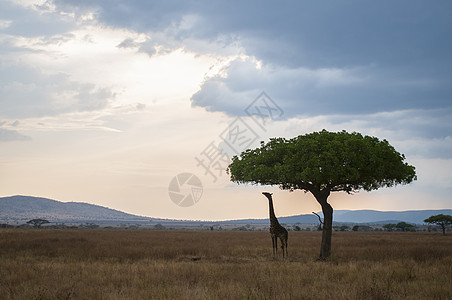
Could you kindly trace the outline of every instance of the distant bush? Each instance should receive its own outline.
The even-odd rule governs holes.
[[[231,230],[236,231],[251,231],[245,226],[242,226],[234,228]]]
[[[152,229],[157,230],[165,230],[166,228],[166,227],[159,223],[159,224],[154,225],[154,228]]]
[[[352,227],[352,231],[372,231],[372,227],[371,227],[367,225],[355,225]]]

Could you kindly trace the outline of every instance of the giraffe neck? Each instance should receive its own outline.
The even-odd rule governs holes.
[[[272,198],[269,198],[269,206],[270,222],[273,223],[278,223],[278,221],[275,215],[273,204]]]

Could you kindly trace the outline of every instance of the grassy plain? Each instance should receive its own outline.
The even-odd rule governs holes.
[[[272,259],[271,238],[267,232],[237,232],[122,230],[40,230],[0,229],[0,299],[452,299],[452,236],[443,236],[437,233],[401,233],[333,232],[333,256],[327,261],[323,262],[315,260],[319,251],[321,232],[289,232],[289,259]]]

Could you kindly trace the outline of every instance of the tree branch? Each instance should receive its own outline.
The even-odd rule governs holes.
[[[313,212],[312,213],[314,214],[318,217],[319,221],[323,226],[324,224],[324,223],[321,219],[321,218],[317,213]]]

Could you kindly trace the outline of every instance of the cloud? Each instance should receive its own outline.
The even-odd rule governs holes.
[[[428,159],[452,159],[452,108],[447,111],[439,110],[410,110],[358,115],[328,115],[300,118],[291,118],[285,121],[274,122],[269,128],[270,129],[264,138],[282,136],[290,138],[299,135],[324,129],[331,131],[340,131],[345,130],[349,132],[355,131],[366,135],[375,136],[381,139],[385,139],[399,151],[407,155],[409,159],[422,157]]]
[[[7,64],[0,58],[0,92],[2,95],[0,116],[4,118],[21,118],[53,115],[71,112],[98,110],[107,107],[114,97],[114,94],[107,88],[100,88],[92,84],[80,83],[72,81],[68,75],[62,73],[56,74],[44,74],[40,69],[21,64]]]
[[[128,38],[124,40],[116,47],[121,48],[135,48],[139,46],[138,43],[131,38]]]
[[[192,98],[193,105],[205,107],[210,111],[221,111],[233,115],[243,114],[243,105],[264,89],[286,109],[286,116],[352,113],[356,114],[384,112],[413,109],[436,109],[450,106],[449,96],[452,91],[451,61],[452,41],[443,37],[452,35],[452,22],[447,13],[452,7],[450,2],[408,1],[363,3],[359,1],[294,2],[280,3],[261,1],[258,5],[252,1],[212,3],[208,1],[111,1],[99,0],[89,1],[55,0],[57,10],[79,15],[93,13],[99,22],[115,27],[126,28],[147,34],[147,39],[139,41],[127,38],[118,47],[134,47],[150,55],[163,54],[182,48],[199,53],[215,53],[219,55],[245,55],[248,59],[238,59],[222,70],[222,75],[208,78]]]
[[[181,40],[193,39],[214,41],[221,36],[232,37],[231,42],[239,40],[247,50],[247,54],[267,62],[294,67],[305,66],[311,68],[340,67],[363,65],[371,63],[390,65],[407,65],[413,62],[429,58],[431,53],[436,53],[438,60],[448,59],[452,42],[444,37],[450,35],[451,23],[448,13],[452,6],[448,1],[438,1],[433,4],[429,1],[414,1],[380,2],[364,3],[358,0],[346,1],[324,1],[320,3],[305,1],[277,3],[269,0],[256,3],[254,1],[226,2],[167,0],[156,1],[134,0],[126,1],[86,0],[82,1],[68,0],[54,0],[57,9],[77,14],[82,14],[92,11],[100,22],[117,27],[127,28],[141,32],[165,32],[166,36]]]
[[[284,104],[289,116],[304,114],[370,113],[418,108],[438,108],[449,107],[449,96],[451,92],[451,64],[452,40],[444,37],[452,35],[452,21],[448,14],[452,6],[451,2],[409,1],[363,3],[359,1],[292,2],[278,3],[271,1],[261,1],[257,4],[252,1],[213,3],[209,1],[113,1],[98,0],[90,1],[55,0],[56,9],[75,14],[93,13],[98,21],[111,26],[125,28],[148,34],[147,41],[126,40],[119,46],[124,47],[139,46],[140,51],[153,55],[168,52],[182,47],[188,50],[201,53],[205,51],[224,55],[224,49],[248,56],[251,60],[234,62],[224,71],[228,76],[214,77],[205,82],[198,93],[192,97],[194,105],[202,106],[212,111],[223,111],[232,115],[241,112],[242,97],[247,97],[264,90]],[[262,69],[255,68],[254,61],[261,61]]]
[[[251,99],[257,95],[260,91],[264,90],[286,111],[286,117],[343,114],[354,114],[373,113],[414,109],[434,109],[450,107],[449,95],[452,89],[447,82],[432,79],[422,82],[422,78],[410,79],[389,74],[383,69],[373,66],[366,66],[351,68],[326,68],[312,69],[304,67],[290,68],[259,63],[256,59],[248,58],[235,60],[231,64],[224,68],[221,74],[208,79],[202,84],[200,89],[192,98],[192,105],[205,107],[210,111],[222,111],[232,115],[244,115],[243,110]]]
[[[31,37],[52,36],[67,32],[75,28],[76,24],[71,16],[52,12],[51,10],[44,6],[41,7],[36,5],[26,6],[10,1],[2,1],[0,4],[0,20],[4,20],[0,24],[4,24],[0,28],[0,33],[31,38]]]
[[[116,28],[126,28],[137,33],[115,45],[123,49],[135,49],[148,55],[165,54],[180,47],[198,53],[216,53],[219,57],[230,55],[241,56],[224,67],[215,67],[217,75],[207,77],[196,94],[191,97],[192,105],[204,107],[208,110],[224,112],[232,116],[244,115],[244,109],[262,91],[266,91],[284,111],[287,118],[300,117],[351,115],[360,116],[380,113],[417,110],[428,111],[446,110],[450,108],[451,80],[451,63],[452,41],[445,39],[452,32],[452,22],[446,13],[452,5],[446,1],[437,1],[434,6],[428,1],[402,1],[394,3],[363,3],[359,1],[330,1],[319,3],[302,2],[276,3],[271,1],[231,3],[212,3],[208,1],[158,1],[54,0],[40,6],[22,6],[7,2],[2,3],[1,28],[5,33],[1,44],[2,54],[20,51],[40,51],[35,48],[21,47],[11,41],[12,35],[37,36],[35,29],[39,32],[39,42],[43,45],[61,43],[74,37],[70,30],[82,24],[103,24]],[[8,67],[4,60],[0,68],[0,90],[7,96],[3,114],[11,117],[49,115],[73,111],[97,110],[108,106],[115,94],[108,88],[72,81],[68,74],[60,73],[51,75],[35,68],[18,63]],[[422,132],[421,123],[411,124]],[[56,21],[58,25],[53,28],[46,25]]]
[[[123,40],[118,46],[146,53],[152,56],[182,48],[199,54],[208,53],[219,57],[219,65],[214,65],[198,91],[191,96],[192,107],[202,107],[211,112],[223,112],[233,117],[246,115],[244,110],[263,90],[284,110],[287,126],[309,125],[310,130],[322,129],[358,131],[387,138],[409,154],[430,157],[449,157],[451,124],[452,64],[452,40],[445,37],[452,36],[451,1],[443,1],[405,0],[396,2],[328,1],[319,2],[299,1],[284,2],[264,1],[219,2],[203,1],[157,1],[55,0],[56,10],[77,15],[92,13],[98,22],[117,28],[125,28],[144,34],[145,38]],[[226,57],[236,57],[225,65]]]
[[[57,46],[70,40],[75,37],[70,31],[78,27],[75,19],[69,15],[54,11],[50,2],[43,6],[31,5],[22,5],[4,0],[0,5],[0,63],[0,92],[2,96],[0,102],[1,107],[0,118],[23,118],[55,115],[70,112],[98,110],[107,107],[114,97],[109,87],[100,87],[94,84],[78,82],[71,79],[71,75],[62,71],[46,69],[45,60],[55,61],[60,58],[56,56],[56,51],[49,51],[48,46]],[[8,136],[14,136],[11,132],[3,133]]]
[[[27,136],[23,135],[17,131],[3,128],[0,128],[0,142],[20,141],[24,141],[31,140],[31,138]]]

